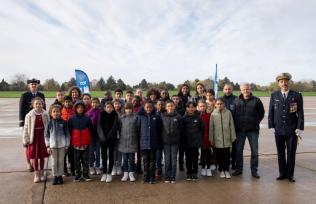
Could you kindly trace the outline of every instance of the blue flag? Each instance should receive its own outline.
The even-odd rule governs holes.
[[[217,67],[217,63],[215,69],[214,85],[215,98],[219,97],[218,96],[218,78]]]
[[[76,83],[76,84],[80,89],[82,93],[87,93],[91,92],[89,90],[90,84],[89,79],[87,75],[84,71],[75,69]]]

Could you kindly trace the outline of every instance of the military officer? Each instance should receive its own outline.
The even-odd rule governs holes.
[[[302,95],[295,91],[289,89],[289,82],[291,79],[291,75],[288,73],[282,73],[276,77],[276,80],[280,89],[271,94],[270,102],[269,107],[268,124],[269,128],[274,128],[276,145],[278,155],[279,175],[276,180],[280,180],[287,179],[291,182],[295,182],[294,173],[297,144],[298,137],[300,137],[304,129],[304,121],[303,102]],[[286,157],[285,150],[287,148],[287,155]]]

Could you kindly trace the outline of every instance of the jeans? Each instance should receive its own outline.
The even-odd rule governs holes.
[[[198,166],[199,148],[197,147],[187,147],[185,150],[186,163],[187,171],[187,175],[197,174],[198,172]]]
[[[100,166],[100,142],[98,138],[92,138],[91,142],[89,146],[89,165],[90,167],[94,167],[94,166],[99,168]]]
[[[89,148],[87,148],[84,150],[78,150],[74,148],[74,154],[75,172],[76,176],[80,175],[83,173],[84,176],[88,175],[89,171],[89,166],[88,162],[89,158]],[[81,168],[82,166],[82,170],[81,172]]]
[[[218,167],[219,172],[224,171],[229,171],[230,159],[230,149],[229,147],[227,148],[215,148],[216,155],[218,164],[219,169]]]
[[[173,144],[171,145],[164,145],[165,164],[165,177],[168,178],[175,178],[176,176],[177,165],[177,161],[178,145],[177,144]]]
[[[157,149],[145,149],[147,150],[142,150],[143,161],[144,165],[144,179],[147,180],[154,179],[155,177],[155,172],[156,154]]]
[[[119,150],[118,152],[118,141],[117,139],[115,146],[113,154],[114,164],[114,166],[118,168],[122,168],[122,154]]]
[[[156,154],[156,168],[157,170],[161,170],[162,168],[162,157],[163,157],[162,153],[162,149],[158,148],[160,149],[157,149]]]
[[[123,171],[126,172],[134,172],[134,167],[135,157],[135,153],[122,153],[123,157]]]
[[[249,143],[251,150],[251,172],[253,173],[257,173],[258,167],[258,143],[259,131],[247,131],[245,132],[237,132],[236,151],[236,170],[241,171],[243,170],[243,153],[246,137],[248,138]]]
[[[102,162],[103,170],[103,174],[111,174],[113,167],[114,163],[114,159],[113,155],[115,144],[114,142],[111,142],[107,143],[102,143],[101,146],[101,152]],[[107,169],[107,161],[109,157],[109,166]],[[108,149],[109,151],[109,156],[107,153]]]

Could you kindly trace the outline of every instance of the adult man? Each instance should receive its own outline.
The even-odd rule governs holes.
[[[234,112],[234,102],[236,99],[238,97],[233,94],[233,88],[231,84],[225,84],[223,90],[224,94],[223,99],[224,99],[225,107],[232,112],[232,115]],[[233,170],[235,170],[236,166],[236,142],[235,140],[232,144],[231,157],[231,165]]]
[[[241,95],[236,99],[235,103],[234,118],[237,138],[236,147],[236,169],[233,175],[236,176],[242,174],[243,166],[243,153],[246,137],[247,137],[250,145],[251,151],[251,173],[254,178],[261,178],[258,174],[258,145],[259,129],[259,125],[264,116],[264,109],[263,105],[261,101],[258,97],[253,96],[250,89],[250,85],[248,83],[240,84]]]
[[[278,156],[279,174],[276,180],[282,180],[287,178],[291,182],[295,182],[294,173],[297,142],[298,137],[301,135],[304,129],[304,121],[303,102],[302,95],[299,93],[289,89],[289,80],[291,79],[291,75],[287,73],[281,73],[276,79],[280,88],[281,89],[271,94],[269,109],[268,124],[270,128],[274,128],[275,132],[275,138]],[[287,149],[287,159],[285,153],[285,149]]]
[[[24,127],[24,122],[26,114],[31,110],[32,110],[31,102],[33,98],[38,97],[42,98],[44,102],[43,106],[45,110],[46,109],[45,102],[45,97],[43,93],[37,91],[38,87],[38,84],[40,84],[40,80],[34,79],[28,80],[27,81],[28,86],[30,90],[22,94],[20,99],[19,106],[19,125],[20,127]],[[25,153],[27,160],[27,168],[31,171],[32,171],[32,167],[30,163],[30,161],[27,155],[27,148],[25,148]]]

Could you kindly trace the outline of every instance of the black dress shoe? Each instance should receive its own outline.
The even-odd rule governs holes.
[[[261,178],[260,177],[257,172],[256,173],[252,173],[252,177],[256,178],[257,179]]]
[[[234,176],[237,176],[242,174],[242,171],[241,170],[237,170],[231,174]]]
[[[283,180],[287,178],[287,176],[284,176],[280,175],[280,176],[275,179],[278,180]]]
[[[288,178],[289,182],[295,182],[295,178],[294,177],[290,177]]]

